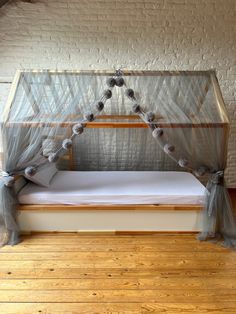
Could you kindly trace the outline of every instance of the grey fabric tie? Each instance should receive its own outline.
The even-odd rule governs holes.
[[[216,184],[218,185],[223,183],[224,173],[224,171],[222,170],[220,170],[214,173],[213,174],[211,178],[211,182],[212,184]]]
[[[7,187],[11,187],[13,186],[15,181],[14,177],[9,174],[9,173],[2,170],[0,170],[0,178],[2,178],[2,182],[3,180],[5,186]]]

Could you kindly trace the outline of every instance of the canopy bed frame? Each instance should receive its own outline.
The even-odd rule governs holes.
[[[87,209],[96,210],[146,210],[200,210],[206,207],[206,218],[207,226],[202,235],[202,239],[212,238],[220,234],[228,241],[227,245],[233,245],[232,228],[235,223],[230,213],[230,233],[226,231],[217,220],[220,216],[216,212],[222,199],[227,203],[226,216],[231,211],[226,189],[223,184],[223,171],[226,161],[228,132],[229,134],[229,122],[226,114],[222,97],[214,71],[193,71],[171,72],[164,71],[160,72],[154,71],[119,71],[114,72],[108,71],[18,71],[15,77],[4,114],[4,129],[6,136],[14,130],[27,134],[28,130],[53,129],[52,134],[48,134],[48,139],[59,140],[63,145],[47,158],[50,163],[63,159],[67,160],[70,170],[76,170],[74,165],[72,141],[76,135],[80,135],[85,127],[89,129],[150,129],[153,136],[165,153],[178,163],[180,167],[198,176],[203,176],[207,174],[211,176],[207,189],[208,196],[207,207],[200,204],[76,204],[67,205],[63,204],[17,204],[17,209],[21,211],[34,210],[44,211],[49,210],[83,210]],[[49,80],[51,85],[52,76],[56,75],[58,81],[52,86],[53,94],[51,102],[56,104],[60,100],[56,85],[63,85],[59,76],[63,76],[63,82],[67,82],[69,75],[89,78],[94,77],[99,78],[99,85],[101,78],[106,77],[109,89],[104,91],[102,95],[96,103],[97,112],[95,116],[91,110],[89,114],[67,112],[65,117],[60,112],[45,114],[40,114],[39,93],[32,91],[31,79],[38,84],[43,84],[37,77],[46,73],[45,80]],[[167,106],[168,119],[158,112],[148,111],[139,105],[133,89],[126,85],[126,79],[130,77],[147,77],[150,83],[152,79],[163,76],[168,78],[182,76],[190,79],[190,83],[184,83],[188,89],[186,93],[182,92],[182,96],[175,90],[176,103],[170,98],[173,103],[173,107]],[[187,132],[191,134],[190,145],[185,147],[184,155],[196,156],[196,150],[191,141],[198,136],[198,130],[202,132],[203,138],[207,133],[203,130],[209,130],[212,139],[220,131],[216,149],[211,155],[212,160],[206,162],[204,166],[192,157],[191,161],[184,158],[175,157],[175,146],[163,141],[163,133],[167,133],[169,138],[181,131],[186,136]],[[133,104],[132,109],[133,113],[119,114],[110,113],[100,114],[104,107],[105,102],[112,97],[112,88],[117,87],[126,88],[125,95]],[[41,165],[41,160],[34,163],[24,161],[23,170],[10,171],[6,169],[3,177],[8,178],[4,185],[10,188],[13,182],[28,171],[27,175],[33,177]],[[26,98],[31,107],[25,118],[14,116],[13,111],[17,109],[16,102],[22,102],[22,97]],[[178,98],[187,102],[188,96],[195,106],[188,114],[184,109],[180,112],[176,105]],[[207,79],[197,87],[201,91],[200,95],[196,96],[193,91],[196,87],[192,82],[190,78],[199,76]],[[203,106],[210,93],[215,99],[215,105],[212,110]],[[75,99],[75,90],[68,84],[66,92],[71,100]],[[19,85],[24,96],[18,96]],[[47,97],[47,90],[45,89],[41,97]],[[163,85],[168,93],[168,81]],[[17,243],[16,239],[10,241],[8,237],[8,243]],[[221,194],[221,200],[217,200],[217,193]],[[64,129],[63,136],[58,131]],[[7,233],[15,228],[7,228]],[[75,123],[78,129],[74,131]],[[216,202],[217,206],[211,204]],[[97,106],[102,103],[102,107]]]

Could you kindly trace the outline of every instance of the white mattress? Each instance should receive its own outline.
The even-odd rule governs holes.
[[[192,174],[183,172],[139,171],[68,171],[59,171],[54,177],[49,188],[38,186],[32,183],[28,183],[19,193],[19,202],[22,204],[202,204],[204,201],[205,188]]]

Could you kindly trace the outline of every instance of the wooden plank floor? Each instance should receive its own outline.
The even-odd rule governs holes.
[[[236,313],[236,253],[216,245],[195,240],[195,235],[136,235],[131,236],[119,235],[79,235],[75,233],[63,234],[36,234],[25,236],[22,243],[14,247],[6,246],[0,250],[0,313],[80,313],[175,313]]]

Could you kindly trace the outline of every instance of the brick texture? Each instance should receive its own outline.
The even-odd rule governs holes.
[[[70,0],[26,0],[22,1],[13,0],[0,9],[0,78],[12,77],[17,69],[34,68],[67,69],[106,69],[124,67],[130,69],[163,70],[201,70],[213,68],[217,70],[217,74],[231,121],[231,133],[229,145],[227,176],[227,185],[236,188],[236,91],[235,87],[236,73],[236,1],[232,0]],[[0,83],[0,105],[4,105],[6,94],[3,90],[9,86]]]

